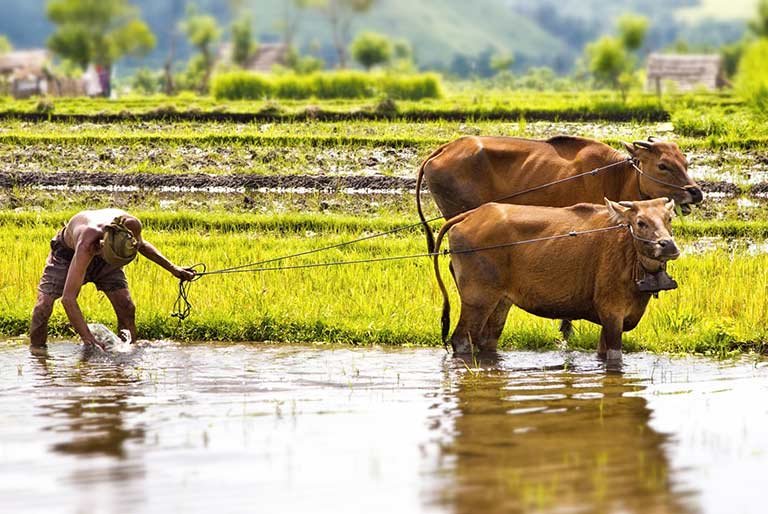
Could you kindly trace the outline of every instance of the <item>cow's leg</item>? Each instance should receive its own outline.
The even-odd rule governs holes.
[[[498,341],[505,325],[510,308],[513,304],[511,300],[507,299],[506,297],[502,297],[488,318],[482,330],[481,339],[478,343],[481,351],[496,351],[498,346]]]
[[[498,302],[498,298],[493,298],[490,302],[486,299],[474,298],[466,299],[462,297],[460,317],[456,327],[451,337],[451,344],[455,353],[462,354],[472,353],[473,345],[477,345],[482,339],[482,330],[493,310]]]
[[[560,326],[559,328],[561,333],[563,337],[563,340],[567,342],[573,334],[573,329],[572,320],[561,320]]]
[[[602,331],[601,329],[600,340],[598,350],[598,356],[605,359],[609,362],[616,362],[621,360],[622,338],[622,333],[623,321],[612,317],[601,317]]]

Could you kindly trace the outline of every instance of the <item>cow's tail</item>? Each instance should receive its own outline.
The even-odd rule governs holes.
[[[444,347],[447,347],[447,340],[450,327],[450,306],[448,294],[440,273],[439,258],[440,254],[439,251],[443,238],[449,229],[466,218],[469,212],[465,212],[456,216],[445,223],[441,228],[438,234],[435,244],[433,254],[433,261],[435,276],[443,297],[443,306],[441,320],[441,337]]]
[[[435,240],[433,232],[423,213],[421,202],[421,190],[424,173],[424,169],[427,163],[441,153],[446,145],[443,145],[432,153],[432,154],[423,161],[419,168],[416,183],[416,204],[419,217],[424,228],[427,244],[428,252],[433,254],[435,246]]]

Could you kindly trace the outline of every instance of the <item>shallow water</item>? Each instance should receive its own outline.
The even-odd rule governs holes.
[[[46,355],[34,356],[24,344],[0,344],[0,512],[26,513],[223,512],[435,512],[439,513],[514,512],[764,512],[765,471],[768,466],[768,361],[751,359],[717,362],[700,358],[673,359],[643,354],[626,354],[622,373],[606,372],[592,354],[508,352],[491,361],[466,363],[435,349],[395,349],[249,344],[238,345],[150,343],[123,354],[84,354],[79,344],[52,343]]]

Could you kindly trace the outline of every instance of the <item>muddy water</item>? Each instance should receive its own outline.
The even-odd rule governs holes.
[[[32,355],[24,344],[0,344],[0,512],[26,513],[227,512],[435,512],[439,513],[514,512],[763,512],[768,457],[768,361],[749,359],[731,362],[627,354],[622,373],[607,373],[590,353],[504,353],[492,361],[464,363],[434,349],[362,349],[292,346],[151,343],[122,354],[84,354],[78,344],[52,343],[46,355]]]

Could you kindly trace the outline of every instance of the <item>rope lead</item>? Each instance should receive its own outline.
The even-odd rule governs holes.
[[[195,277],[191,280],[187,281],[183,280],[179,280],[179,292],[176,301],[174,302],[173,309],[171,316],[178,319],[180,323],[191,315],[192,306],[188,299],[189,295],[189,290],[192,283],[200,279],[205,273],[207,268],[205,264],[199,263],[187,268],[196,272]]]
[[[332,249],[339,248],[363,241],[388,235],[421,226],[421,222],[420,222],[333,245],[280,257],[273,258],[224,269],[207,272],[205,264],[200,263],[189,268],[196,271],[195,277],[189,281],[180,281],[178,295],[174,304],[172,316],[182,321],[190,315],[192,306],[188,299],[191,283],[207,275],[233,273],[272,271],[320,267],[388,261],[441,255],[446,256],[452,253],[465,253],[568,237],[574,237],[578,235],[605,231],[625,227],[625,224],[605,228],[589,230],[579,232],[575,231],[555,236],[540,238],[460,251],[453,251],[446,249],[440,252],[359,260],[289,266],[264,267],[265,264],[308,255]],[[639,174],[663,184],[672,185],[646,175],[634,162],[632,157],[627,158],[589,171],[522,190],[496,199],[496,202],[506,200],[577,179],[586,176],[593,176],[603,171],[629,162]],[[425,221],[430,223],[441,219],[441,215]],[[632,231],[632,237],[638,238]],[[672,186],[683,189],[679,186]]]

